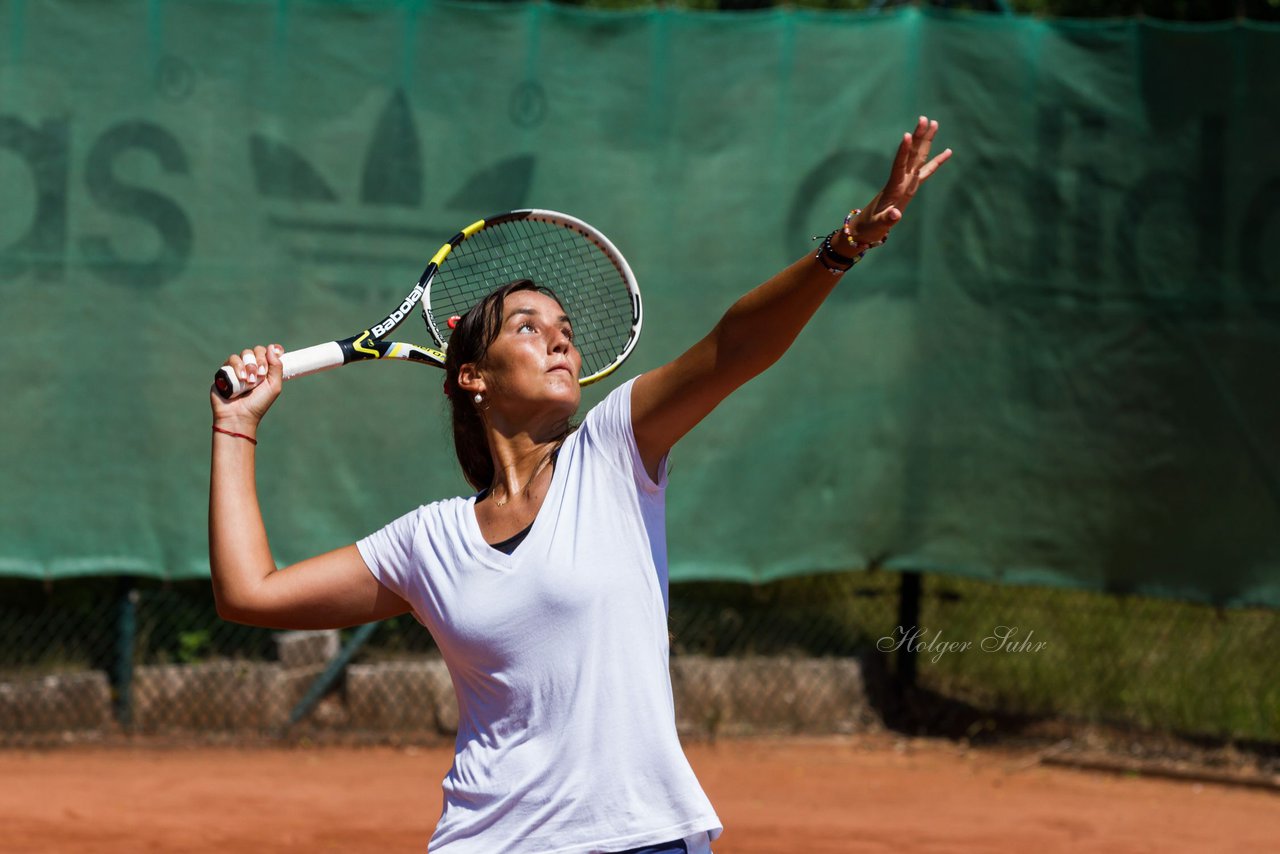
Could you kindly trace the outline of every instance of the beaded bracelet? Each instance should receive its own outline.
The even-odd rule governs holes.
[[[888,237],[888,233],[878,242],[865,244],[856,242],[853,238],[851,226],[855,218],[862,213],[862,209],[852,209],[846,216],[843,225],[839,230],[849,244],[855,247],[859,246],[863,247],[858,256],[859,258],[868,250],[882,245],[887,242]]]
[[[870,244],[863,244],[854,241],[848,229],[855,217],[861,213],[862,209],[852,209],[846,217],[842,227],[827,235],[815,257],[831,275],[841,275],[860,262],[868,250],[884,244],[887,240],[888,234],[878,242]],[[859,250],[851,258],[836,250],[832,244],[832,239],[837,233],[841,233],[847,243]],[[816,235],[814,241],[820,238]]]

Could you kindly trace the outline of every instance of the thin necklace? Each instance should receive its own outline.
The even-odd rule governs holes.
[[[561,443],[558,442],[547,454],[540,462],[533,473],[516,495],[523,495],[533,481],[554,457],[559,448]],[[499,502],[495,495],[493,498],[495,506],[501,507],[506,505],[513,495],[508,494],[507,498]],[[491,486],[489,495],[493,496],[493,489]]]

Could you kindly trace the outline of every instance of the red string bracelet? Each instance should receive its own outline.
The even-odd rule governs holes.
[[[256,438],[240,433],[231,431],[221,428],[216,425],[212,426],[213,431],[234,437],[244,439],[256,446],[257,442]]]

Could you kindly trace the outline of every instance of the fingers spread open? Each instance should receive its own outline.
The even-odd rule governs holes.
[[[912,167],[915,171],[919,171],[925,164],[928,159],[932,141],[937,131],[938,125],[937,121],[927,121],[922,115],[914,136]]]
[[[929,127],[929,121],[926,116],[921,115],[918,119],[917,124],[912,134],[914,139],[919,140],[923,140],[928,133]]]
[[[931,160],[919,170],[919,179],[922,182],[929,177],[945,162],[952,156],[952,150],[948,148]]]
[[[901,182],[907,170],[912,154],[913,136],[908,133],[904,133],[893,163],[889,180],[890,186]]]

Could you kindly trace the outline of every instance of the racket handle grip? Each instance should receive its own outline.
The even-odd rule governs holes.
[[[309,374],[338,367],[346,363],[343,351],[338,342],[328,342],[299,350],[287,352],[281,355],[284,381]],[[242,381],[229,366],[224,365],[215,373],[213,385],[215,393],[224,400],[231,400],[253,390]]]

